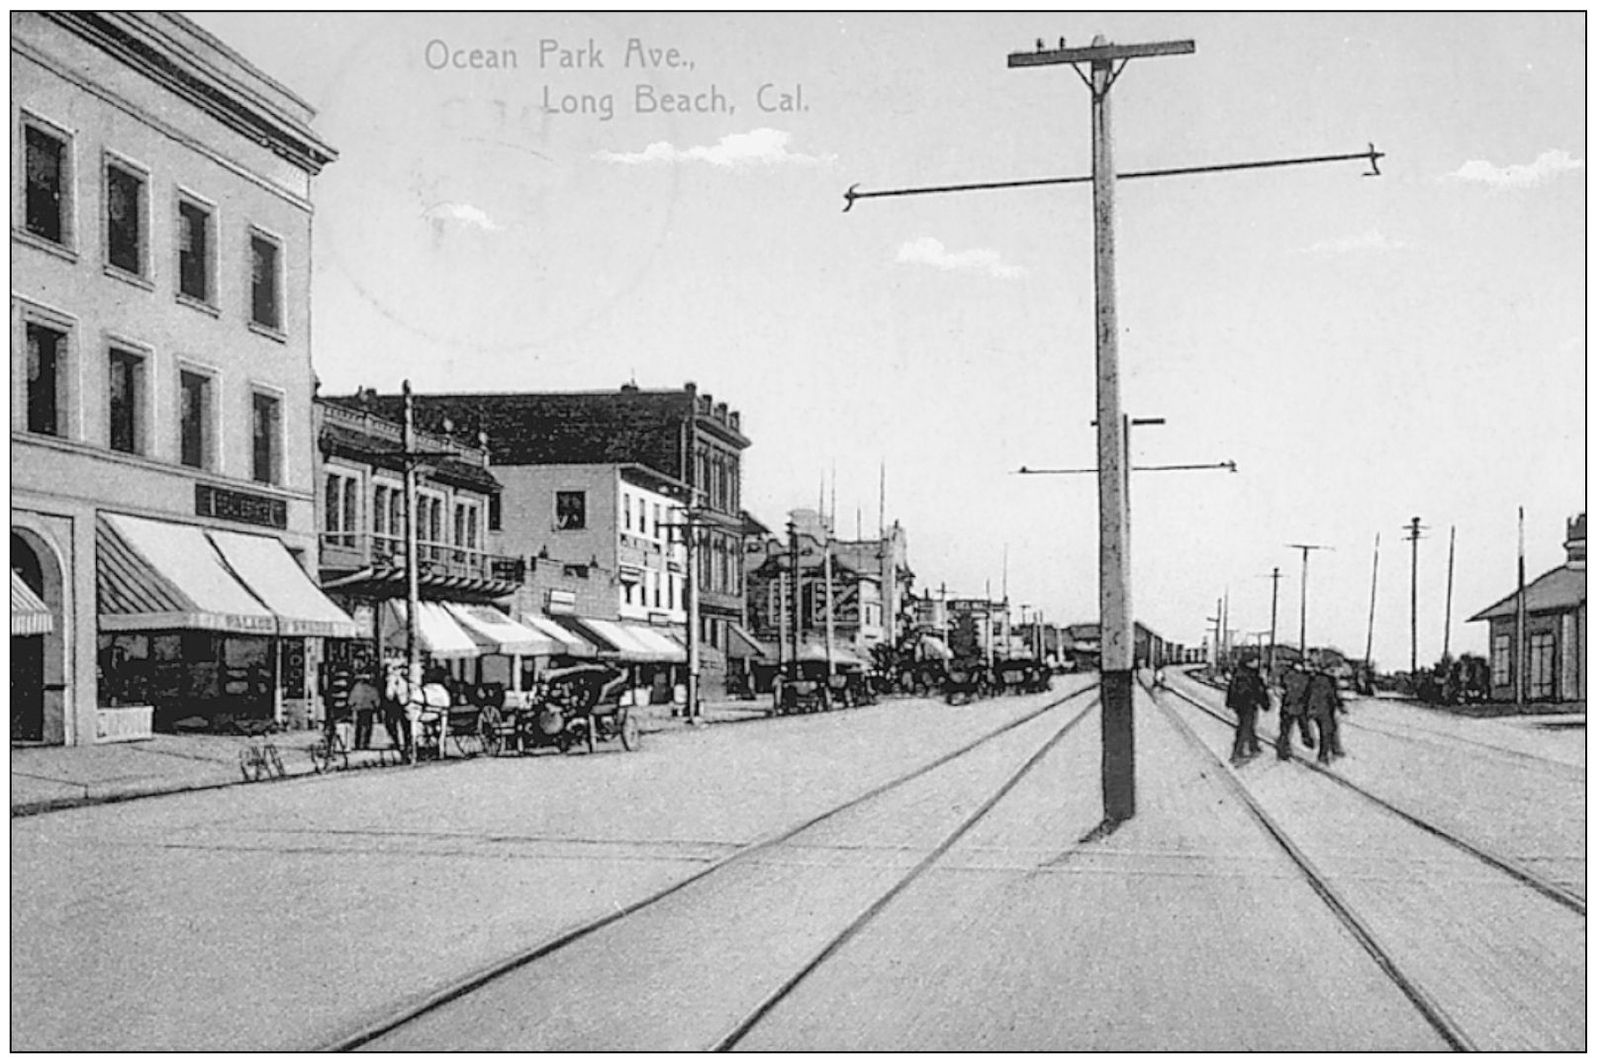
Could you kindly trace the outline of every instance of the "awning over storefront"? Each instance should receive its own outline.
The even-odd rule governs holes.
[[[672,663],[686,661],[686,648],[683,642],[678,642],[672,637],[668,628],[661,629],[645,624],[622,622],[620,626],[646,650],[655,656],[644,660]]]
[[[954,656],[952,649],[939,638],[932,636],[922,636],[916,643],[916,657],[921,660],[952,660]]]
[[[765,645],[744,628],[733,623],[727,625],[728,635],[727,652],[729,656],[739,658],[749,658],[774,661],[773,651],[768,651]]]
[[[867,664],[867,660],[847,645],[839,642],[831,652],[830,660],[834,665],[854,668],[863,667]],[[800,644],[797,654],[797,660],[809,662],[826,662],[829,657],[824,643],[811,641]],[[781,658],[786,663],[794,659],[790,643],[782,649]]]
[[[491,606],[452,603],[444,603],[445,608],[469,636],[481,649],[481,653],[530,656],[544,656],[562,653],[562,647],[552,639],[516,621]]]
[[[315,585],[281,542],[274,538],[217,530],[208,530],[207,534],[229,568],[275,616],[279,635],[342,638],[366,638],[371,635],[335,604]]]
[[[44,635],[53,630],[53,618],[47,606],[22,578],[14,568],[11,572],[11,636]]]
[[[632,662],[649,662],[661,660],[653,648],[635,636],[630,629],[614,621],[597,618],[581,617],[580,621],[594,633],[612,645],[614,655],[621,660]]]
[[[234,576],[201,527],[108,513],[97,519],[96,572],[98,625],[103,631],[131,631],[192,629],[273,636],[278,628],[275,616]]]
[[[570,630],[553,618],[535,614],[526,614],[521,616],[522,622],[555,643],[559,647],[552,653],[578,658],[596,656],[597,647],[588,639]]]
[[[420,651],[438,660],[479,656],[483,651],[441,603],[421,602],[418,607],[418,622],[416,630]],[[406,602],[399,600],[386,600],[382,613],[383,626],[382,635],[384,647],[403,651],[406,647]]]

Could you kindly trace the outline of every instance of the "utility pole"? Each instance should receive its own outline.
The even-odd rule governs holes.
[[[1277,664],[1276,641],[1279,586],[1281,578],[1281,570],[1275,566],[1270,576],[1272,587],[1271,615],[1269,636],[1268,679],[1269,684],[1276,682],[1277,672]]]
[[[1411,578],[1411,626],[1410,631],[1411,653],[1411,672],[1415,675],[1418,669],[1417,656],[1418,543],[1427,527],[1422,524],[1420,517],[1414,516],[1408,525],[1403,527],[1410,534],[1406,539],[1412,544]]]
[[[1451,619],[1454,563],[1455,537],[1455,525],[1450,527],[1450,536],[1448,549],[1446,602],[1444,632],[1442,647],[1442,658],[1448,665],[1451,658],[1449,646]]]
[[[1222,625],[1222,600],[1220,596],[1216,602],[1216,610],[1215,614],[1206,618],[1207,623],[1211,625],[1211,656],[1207,661],[1214,667],[1220,663],[1220,632]]]
[[[699,542],[697,538],[697,511],[695,506],[699,501],[701,494],[697,489],[692,491],[686,511],[686,528],[684,536],[686,550],[687,620],[687,691],[686,714],[689,722],[696,722],[701,716],[700,688],[701,646],[701,619],[699,578],[702,574],[699,560]]]
[[[1135,808],[1132,697],[1133,653],[1126,459],[1118,374],[1114,241],[1114,189],[1118,178],[1168,177],[1186,174],[1367,159],[1375,176],[1380,155],[1371,145],[1365,154],[1287,159],[1118,174],[1112,161],[1110,93],[1116,81],[1133,58],[1193,54],[1194,41],[1185,40],[1128,45],[1111,44],[1099,35],[1090,47],[1045,49],[1040,39],[1034,51],[1009,53],[1008,68],[1070,65],[1091,91],[1092,173],[1089,177],[1057,178],[860,192],[855,185],[846,192],[845,213],[858,199],[1069,183],[1092,183],[1093,197],[1096,355],[1096,400],[1099,472],[1102,784],[1106,824],[1116,824],[1133,816]]]
[[[1373,556],[1368,625],[1364,664],[1370,684],[1372,680],[1372,654],[1378,566],[1380,534],[1375,532],[1375,544]]]
[[[1301,600],[1300,623],[1300,657],[1302,661],[1306,660],[1307,641],[1306,633],[1307,596],[1309,555],[1312,550],[1334,550],[1326,545],[1310,544],[1289,544],[1288,547],[1300,550],[1302,555]]]
[[[1525,681],[1527,665],[1526,635],[1527,629],[1527,606],[1525,590],[1524,529],[1524,511],[1522,505],[1518,509],[1518,560],[1517,573],[1518,585],[1516,599],[1515,629],[1516,637],[1512,652],[1515,660],[1516,690],[1516,703],[1521,707],[1527,702],[1527,690]]]
[[[1226,666],[1231,668],[1231,653],[1232,649],[1231,630],[1229,623],[1229,591],[1225,586],[1222,601],[1222,617],[1220,625],[1223,643],[1223,650],[1222,655]]]
[[[790,541],[792,576],[792,598],[789,602],[793,608],[791,651],[792,657],[791,678],[794,682],[800,679],[799,662],[799,635],[802,622],[802,579],[799,568],[799,548],[796,522],[789,521],[788,529]]]
[[[406,581],[406,628],[407,678],[410,700],[421,701],[423,676],[417,633],[420,598],[418,569],[417,524],[417,469],[413,457],[414,431],[414,408],[410,380],[403,380],[402,387],[404,414],[403,422],[405,547]]]
[[[1003,614],[1003,644],[1004,656],[1007,661],[1011,654],[1011,623],[1010,604],[1008,592],[1008,543],[1004,543],[1003,548],[1003,569],[1002,592]]]

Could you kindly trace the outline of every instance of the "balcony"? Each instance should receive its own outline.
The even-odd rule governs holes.
[[[405,541],[403,537],[369,533],[324,532],[320,536],[320,567],[325,570],[346,572],[366,569],[399,571],[405,568]],[[436,541],[419,540],[417,548],[420,576],[493,578],[492,562],[495,557],[481,550],[459,547]]]

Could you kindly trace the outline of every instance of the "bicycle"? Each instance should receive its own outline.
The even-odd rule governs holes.
[[[324,722],[322,737],[308,747],[313,769],[318,774],[325,773],[338,762],[338,767],[343,770],[349,765],[349,750],[341,734],[336,718],[332,715]]]
[[[251,741],[239,751],[239,762],[244,779],[248,782],[264,781],[273,778],[282,778],[287,774],[278,747],[267,737],[280,729],[278,724],[270,724],[251,735]]]

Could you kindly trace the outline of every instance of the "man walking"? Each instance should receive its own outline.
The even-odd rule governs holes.
[[[1334,756],[1344,756],[1338,745],[1337,714],[1343,707],[1338,692],[1337,683],[1327,670],[1318,667],[1311,675],[1304,696],[1308,715],[1316,721],[1318,729],[1318,763],[1329,764]]]
[[[1270,710],[1270,699],[1252,658],[1246,655],[1241,657],[1227,689],[1227,703],[1237,716],[1237,727],[1230,761],[1236,763],[1246,761],[1261,752],[1256,732],[1257,710]]]
[[[1307,710],[1305,699],[1309,678],[1303,661],[1297,661],[1285,676],[1281,700],[1279,733],[1277,741],[1277,755],[1280,760],[1288,760],[1292,758],[1291,734],[1294,727],[1299,726],[1303,743],[1309,748],[1313,745],[1310,716]]]

